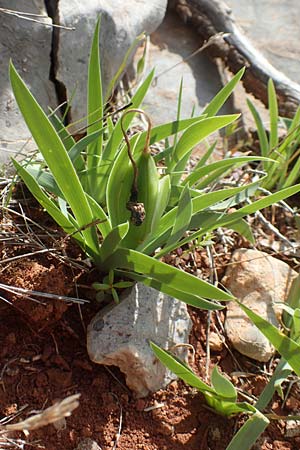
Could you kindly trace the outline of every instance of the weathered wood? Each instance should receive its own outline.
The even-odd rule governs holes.
[[[300,103],[300,85],[292,81],[284,74],[271,65],[267,59],[258,51],[243,33],[236,23],[230,8],[223,1],[217,0],[170,0],[170,7],[175,9],[185,23],[193,25],[196,29],[200,37],[200,45],[216,34],[223,33],[230,34],[221,39],[217,39],[206,49],[206,53],[213,58],[222,58],[229,70],[234,73],[238,71],[241,67],[246,66],[247,69],[242,81],[247,92],[250,92],[267,106],[267,83],[269,78],[273,79],[276,89],[279,107],[279,112],[281,116],[292,117]]]

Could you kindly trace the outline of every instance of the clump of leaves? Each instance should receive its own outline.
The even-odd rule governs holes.
[[[268,425],[271,420],[300,420],[300,415],[283,417],[264,412],[276,391],[282,399],[284,398],[282,385],[294,371],[299,378],[300,374],[300,275],[294,281],[290,289],[286,303],[281,305],[283,309],[283,324],[287,333],[281,331],[273,325],[262,318],[241,303],[239,305],[251,320],[268,339],[282,356],[272,376],[255,404],[237,401],[237,391],[233,384],[219,372],[216,366],[212,371],[210,387],[193,373],[190,367],[168,351],[160,348],[154,342],[150,343],[152,349],[157,358],[170,370],[186,383],[202,392],[208,405],[217,413],[229,417],[243,413],[249,415],[248,419],[232,439],[226,450],[249,450]]]
[[[262,187],[269,190],[279,189],[288,187],[299,181],[300,163],[300,106],[292,119],[280,118],[278,112],[278,103],[275,88],[271,78],[268,83],[268,99],[270,130],[268,134],[266,130],[262,118],[252,102],[248,98],[247,103],[256,124],[260,147],[261,156],[265,156],[277,161],[278,165],[275,165],[267,161],[261,163],[267,175],[262,183]],[[280,142],[278,130],[280,126],[286,128],[286,135]]]
[[[120,302],[118,293],[117,289],[122,289],[131,287],[133,284],[133,282],[127,281],[114,281],[114,271],[110,270],[107,276],[104,277],[102,283],[97,282],[93,283],[93,287],[97,292],[96,296],[96,300],[101,301],[103,300],[105,293],[107,293],[111,294],[116,304]]]
[[[216,115],[242,77],[244,70],[240,70],[233,78],[214,98],[199,117],[180,119],[179,114],[176,121],[153,127],[149,121],[148,131],[127,136],[133,117],[141,113],[140,106],[153,79],[153,70],[145,79],[132,97],[132,108],[115,121],[109,116],[103,117],[110,91],[104,95],[102,89],[99,49],[99,20],[96,27],[92,44],[88,72],[87,135],[77,143],[58,117],[53,114],[48,118],[24,83],[11,62],[10,67],[11,85],[20,110],[36,143],[40,153],[37,158],[14,163],[18,173],[34,196],[66,233],[71,235],[102,272],[107,273],[112,270],[118,275],[142,282],[197,307],[214,310],[223,308],[219,302],[232,299],[231,295],[196,277],[161,262],[160,257],[195,239],[200,240],[218,227],[227,226],[239,232],[253,241],[251,230],[243,217],[266,207],[299,191],[299,185],[288,188],[254,201],[230,214],[226,213],[229,207],[238,205],[257,192],[258,182],[216,190],[211,188],[227,171],[255,160],[271,161],[263,157],[244,156],[208,163],[209,156],[213,149],[209,149],[191,173],[188,169],[188,162],[194,147],[213,133],[235,121],[239,115]],[[151,145],[164,139],[170,144],[159,154],[153,157],[150,150]],[[173,136],[173,144],[169,138]]]

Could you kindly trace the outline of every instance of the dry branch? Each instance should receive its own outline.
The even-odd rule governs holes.
[[[218,33],[230,33],[223,39],[218,40],[205,51],[211,58],[221,58],[225,63],[229,70],[234,73],[238,71],[241,67],[246,66],[247,70],[243,78],[243,83],[247,92],[250,92],[267,106],[267,83],[269,78],[273,79],[276,88],[279,106],[279,112],[281,116],[288,117],[293,116],[300,103],[300,86],[274,67],[269,62],[253,45],[243,33],[236,23],[230,8],[223,1],[217,0],[172,0],[169,5],[175,9],[185,23],[191,24],[197,31],[201,39],[200,45]]]

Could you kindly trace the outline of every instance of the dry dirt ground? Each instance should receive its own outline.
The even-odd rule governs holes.
[[[85,271],[80,251],[73,245],[70,239],[65,239],[56,227],[34,203],[29,209],[23,206],[26,216],[36,222],[37,226],[12,212],[5,215],[2,224],[0,283],[21,288],[89,299],[91,303],[80,306],[57,300],[35,297],[42,304],[0,289],[0,343],[0,420],[26,407],[13,423],[26,418],[31,413],[47,408],[55,402],[75,393],[81,393],[80,405],[59,429],[51,425],[38,429],[26,436],[22,433],[9,434],[9,439],[26,441],[25,450],[37,448],[51,450],[74,450],[81,439],[87,437],[94,439],[103,449],[136,450],[224,450],[244,420],[244,417],[229,419],[217,415],[206,407],[201,394],[178,381],[172,382],[168,388],[142,399],[135,399],[126,387],[123,376],[117,369],[98,366],[90,361],[86,349],[86,327],[100,306],[93,301],[94,293],[88,286],[101,275],[90,269]],[[212,314],[209,327],[207,312],[189,309],[194,326],[189,340],[197,352],[191,367],[203,378],[217,364],[243,392],[257,397],[264,387],[277,359],[266,366],[250,360],[233,351],[226,341],[218,351],[212,351],[208,360],[206,345],[207,330],[223,334],[224,313]],[[283,421],[273,421],[261,438],[256,448],[264,450],[291,450],[300,448],[300,438],[284,439],[285,425]],[[204,277],[209,277],[210,267],[206,251],[195,248],[190,248],[168,257],[167,262],[183,266],[191,272],[200,271]],[[231,247],[216,242],[215,249],[218,278],[222,277],[232,249],[248,245],[234,234]],[[271,408],[276,414],[285,415],[299,409],[299,395],[292,390],[283,410],[280,398],[274,397]],[[244,377],[233,376],[233,372],[246,372]],[[51,252],[40,250],[47,247],[55,249]],[[13,209],[20,213],[19,205]]]

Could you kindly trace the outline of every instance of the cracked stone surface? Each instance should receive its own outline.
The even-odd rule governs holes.
[[[94,318],[88,327],[87,340],[87,347],[90,358],[96,363],[117,366],[125,374],[128,387],[133,390],[137,397],[144,397],[149,393],[165,387],[171,380],[176,378],[174,374],[170,373],[162,364],[157,361],[149,345],[151,340],[163,348],[170,349],[175,345],[187,343],[192,325],[186,305],[178,300],[157,291],[138,282],[122,300],[120,304],[107,311],[100,311]],[[182,358],[186,358],[186,348],[178,348],[178,355]]]
[[[59,10],[60,24],[75,27],[75,31],[61,30],[58,52],[58,71],[55,77],[65,85],[69,96],[76,88],[76,94],[72,103],[72,121],[78,120],[86,115],[86,93],[87,67],[91,42],[97,18],[101,13],[100,48],[104,92],[122,62],[126,52],[137,36],[142,32],[151,33],[157,28],[164,18],[167,4],[167,0],[154,0],[150,2],[146,0],[115,0],[111,2],[104,0],[88,0],[84,2],[77,0],[72,1],[66,0],[59,0],[58,6]]]
[[[232,256],[231,264],[228,268],[222,282],[231,292],[238,299],[256,313],[274,325],[278,327],[282,309],[274,304],[286,300],[292,281],[297,277],[297,273],[284,262],[277,259],[271,256],[266,253],[255,250],[243,249],[237,249]],[[236,302],[232,301],[227,304],[227,311],[225,325],[225,329],[228,337],[235,349],[241,353],[255,360],[265,362],[269,360],[275,352],[274,348],[270,343],[239,307]]]
[[[56,103],[56,96],[54,86],[49,80],[51,43],[52,37],[52,28],[10,15],[0,14],[0,140],[0,164],[8,162],[11,154],[15,155],[15,152],[26,151],[36,146],[33,142],[28,142],[30,134],[14,99],[10,85],[8,73],[9,60],[11,59],[22,77],[44,109],[49,105],[53,107]],[[30,13],[47,15],[43,0],[2,0],[1,7]],[[42,21],[47,24],[53,23],[49,17]]]

